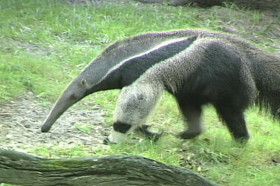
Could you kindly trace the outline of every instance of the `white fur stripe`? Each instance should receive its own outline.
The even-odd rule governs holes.
[[[180,37],[182,38],[171,39],[164,41],[152,48],[142,53],[135,55],[124,60],[117,64],[108,71],[98,83],[94,84],[96,85],[100,83],[109,76],[115,71],[116,71],[120,68],[127,63],[131,62],[132,59],[146,55],[161,48],[170,44],[171,44],[182,41],[186,40],[191,37]],[[180,52],[182,51],[178,51],[178,53]]]
[[[115,71],[119,68],[124,65],[132,59],[146,55],[156,50],[160,49],[160,48],[176,42],[178,42],[188,39],[186,38],[178,38],[174,39],[171,39],[167,41],[163,41],[163,42],[148,50],[144,52],[130,57],[122,61],[118,64],[110,69],[106,75],[103,77],[107,77],[106,76],[114,71]]]

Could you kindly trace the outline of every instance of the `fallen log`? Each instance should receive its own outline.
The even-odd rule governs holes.
[[[122,155],[118,156],[110,156],[98,158],[85,158],[63,159],[49,159],[38,157],[15,151],[0,149],[0,183],[4,183],[22,185],[45,186],[58,185],[74,185],[107,186],[142,185],[148,186],[151,185],[171,185],[210,186],[217,185],[188,170],[178,167],[164,164],[154,160],[139,156]]]

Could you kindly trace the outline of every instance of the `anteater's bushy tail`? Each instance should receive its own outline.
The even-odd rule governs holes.
[[[270,111],[274,118],[279,119],[280,121],[280,58],[272,55],[268,55],[263,53],[260,59],[254,60],[255,62],[252,64],[253,68],[253,72],[256,85],[259,92],[259,94],[256,101],[257,105],[263,110]]]

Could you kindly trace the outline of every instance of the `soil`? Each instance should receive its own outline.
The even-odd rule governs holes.
[[[29,92],[27,94],[12,101],[7,102],[4,104],[0,105],[0,144],[2,148],[11,149],[21,151],[25,151],[25,149],[31,149],[35,147],[46,147],[63,146],[65,147],[75,145],[88,145],[103,146],[103,139],[108,135],[110,128],[104,126],[104,117],[105,115],[101,108],[90,105],[91,109],[84,110],[76,107],[82,104],[91,104],[89,103],[79,103],[62,115],[53,126],[50,132],[46,133],[42,133],[40,130],[44,120],[51,108],[49,107],[43,107],[40,99],[36,97],[33,93]],[[87,123],[92,125],[92,132],[89,134],[76,127],[78,123]]]

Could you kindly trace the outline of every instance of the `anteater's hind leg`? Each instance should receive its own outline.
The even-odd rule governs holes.
[[[238,108],[235,106],[229,105],[225,103],[221,103],[223,104],[215,105],[215,106],[218,113],[225,123],[230,132],[234,138],[236,140],[242,142],[246,142],[250,137],[249,133],[247,129],[245,120],[244,118],[243,109]]]
[[[177,99],[179,106],[180,109],[184,117],[185,121],[186,121],[187,129],[179,134],[180,137],[184,139],[191,139],[201,134],[202,133],[202,129],[201,116],[202,112],[201,105],[197,103],[190,102]]]

